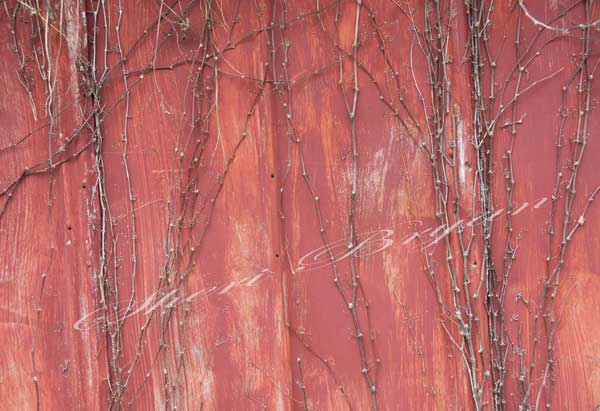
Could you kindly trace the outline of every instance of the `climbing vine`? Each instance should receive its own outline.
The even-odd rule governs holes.
[[[8,0],[2,2],[2,81],[20,105],[11,109],[19,120],[11,121],[8,96],[0,100],[0,115],[8,124],[0,134],[0,156],[7,162],[0,176],[0,227],[9,234],[22,220],[27,198],[44,199],[43,252],[20,306],[28,307],[30,386],[37,409],[52,409],[49,393],[56,384],[44,369],[51,337],[45,330],[55,314],[72,247],[87,261],[83,270],[77,265],[75,281],[91,300],[79,299],[75,290],[62,290],[64,300],[77,306],[74,332],[95,335],[98,380],[107,381],[98,404],[107,409],[241,409],[347,409],[443,409],[543,410],[593,408],[600,400],[593,388],[581,388],[576,404],[556,391],[562,375],[579,371],[578,383],[585,382],[589,371],[564,367],[567,355],[561,336],[576,287],[583,239],[595,235],[600,184],[593,167],[600,148],[596,134],[599,4],[592,0],[557,2],[473,0],[307,1],[177,0],[134,3],[121,0]],[[16,267],[25,247],[1,255],[7,266]],[[56,234],[70,214],[80,215],[81,224],[68,223],[68,235]],[[63,373],[76,366],[81,377],[87,375],[83,364],[64,361]],[[73,185],[82,190],[82,200],[73,200]]]

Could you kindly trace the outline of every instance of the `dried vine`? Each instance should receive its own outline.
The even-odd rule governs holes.
[[[216,409],[228,404],[211,392],[218,349],[229,344],[240,349],[246,385],[234,394],[265,410],[277,402],[249,383],[249,374],[264,380],[280,404],[308,411],[334,406],[343,409],[388,409],[411,382],[394,380],[396,363],[412,345],[420,381],[438,407],[451,392],[462,409],[556,410],[557,382],[561,372],[560,323],[567,303],[566,272],[577,255],[573,241],[587,227],[600,187],[592,172],[595,143],[600,6],[593,0],[581,0],[549,7],[551,18],[542,18],[540,3],[520,0],[505,3],[492,0],[393,0],[271,1],[163,0],[141,6],[139,22],[129,2],[101,0],[3,0],[2,16],[15,82],[26,106],[16,109],[27,118],[26,133],[2,133],[0,156],[11,161],[0,178],[0,224],[18,220],[13,211],[32,184],[47,183],[47,257],[32,296],[30,367],[37,410],[46,408],[44,394],[52,382],[43,371],[44,327],[53,313],[48,308],[64,251],[58,235],[58,199],[71,188],[72,166],[93,174],[93,184],[82,183],[88,200],[86,245],[92,257],[82,282],[89,281],[96,311],[84,315],[100,344],[97,361],[106,369],[107,392],[101,403],[109,410],[135,409],[150,398],[160,409]],[[227,255],[220,246],[224,215],[246,205],[232,204],[241,170],[262,182],[256,201],[279,221],[273,227],[258,220],[253,230],[267,232],[280,247],[254,259],[259,276],[213,275],[224,284],[211,285],[210,262]],[[266,273],[275,273],[278,306],[267,311],[282,322],[265,325],[292,364],[271,366],[255,359],[244,338],[259,338],[263,330],[235,330],[237,318],[221,323],[232,308],[213,301],[239,286],[252,287]],[[541,149],[555,144],[554,159],[532,158],[543,170],[553,160],[545,260],[531,261],[532,227],[520,219],[526,211],[542,209],[546,196],[530,208],[529,202],[544,174],[527,175],[534,139]],[[424,284],[436,314],[424,324],[416,320],[399,290],[377,278],[382,272],[398,278],[412,274],[412,257],[420,260],[425,275],[411,277],[419,290]],[[453,388],[442,387],[429,358],[439,346],[424,340],[432,328],[446,338],[441,344],[460,365]],[[153,124],[138,123],[157,104],[156,124],[169,131],[158,148],[146,142]],[[151,154],[167,165],[164,178],[153,180],[143,171]],[[380,191],[390,198],[399,193],[406,197],[386,209],[370,210],[372,197]],[[394,265],[381,256],[366,259],[375,248],[400,256],[407,266]],[[373,168],[373,149],[400,153]],[[373,236],[375,224],[390,216],[394,219],[383,237]],[[162,221],[147,217],[145,206],[155,204]],[[555,134],[530,136],[537,122]],[[548,99],[543,118],[535,103],[541,94]],[[203,295],[206,309],[194,311],[190,304]],[[386,174],[375,188],[371,176],[384,167]],[[327,326],[346,333],[329,342]],[[402,229],[409,237],[402,243],[389,238]],[[388,318],[403,318],[403,324],[390,326]],[[162,195],[140,205],[139,197]],[[405,245],[417,243],[418,257]],[[377,140],[384,129],[391,141]],[[326,118],[332,124],[313,124]],[[397,343],[400,334],[409,344]]]

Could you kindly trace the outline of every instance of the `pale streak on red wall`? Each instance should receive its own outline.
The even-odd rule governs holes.
[[[126,409],[185,409],[234,410],[275,409],[366,410],[373,405],[363,378],[351,318],[333,283],[329,265],[292,273],[304,256],[323,246],[312,196],[305,185],[297,144],[288,145],[288,125],[292,123],[301,142],[306,168],[320,205],[328,238],[345,248],[348,234],[348,204],[352,153],[349,121],[339,85],[338,52],[313,12],[318,2],[298,0],[287,5],[288,24],[259,32],[252,31],[281,20],[282,2],[241,2],[232,40],[245,39],[219,56],[218,119],[211,117],[210,148],[197,174],[201,199],[208,201],[226,162],[241,137],[266,66],[281,81],[284,37],[289,43],[287,66],[293,86],[290,120],[282,104],[283,83],[267,83],[248,122],[247,133],[225,178],[203,241],[194,253],[194,268],[181,287],[180,300],[202,290],[216,289],[179,306],[166,329],[166,353],[155,357],[162,343],[159,319],[152,322],[122,403]],[[81,331],[73,326],[83,316],[101,308],[97,275],[101,249],[100,220],[95,151],[91,146],[76,158],[52,171],[52,188],[48,174],[26,177],[16,189],[0,222],[0,408],[9,410],[110,409],[110,340],[99,326]],[[361,234],[382,232],[385,249],[356,260],[369,303],[376,355],[366,335],[369,358],[380,360],[377,370],[378,403],[381,410],[473,409],[463,364],[440,325],[440,312],[416,242],[410,240],[414,221],[422,231],[437,227],[430,161],[391,114],[365,72],[361,71],[356,123],[358,144],[358,230]],[[168,208],[179,204],[173,183],[182,166],[176,146],[186,139],[193,95],[190,79],[195,65],[188,62],[168,70],[140,73],[169,29],[176,33],[160,49],[155,65],[163,68],[189,58],[199,46],[205,4],[192,4],[186,19],[163,21],[158,35],[154,26],[139,44],[134,43],[159,14],[161,3],[123,1],[122,48],[136,47],[125,62],[132,88],[128,121],[129,167],[135,200],[132,212],[122,154],[125,105],[110,106],[125,93],[116,51],[108,53],[109,66],[115,67],[100,92],[100,100],[111,109],[102,122],[104,177],[111,214],[116,218],[115,235],[120,266],[119,293],[126,302],[134,285],[138,304],[158,290],[170,236]],[[512,222],[521,239],[506,298],[507,334],[515,339],[520,325],[529,348],[533,318],[517,294],[535,305],[543,287],[550,202],[555,176],[556,131],[559,125],[560,88],[573,69],[580,42],[567,37],[549,44],[527,71],[528,84],[565,66],[565,70],[519,99],[519,117],[526,113],[514,150],[515,207],[523,206]],[[560,322],[556,337],[557,371],[552,405],[557,410],[590,410],[600,404],[600,307],[596,302],[600,293],[600,206],[591,205],[584,225],[570,243],[557,300]],[[56,149],[81,126],[92,106],[81,77],[91,53],[91,2],[63,1],[62,24],[55,20],[49,34],[56,88],[54,104],[61,109],[50,140]],[[425,121],[409,66],[412,49],[416,80],[426,90],[426,67],[406,17],[393,2],[373,1],[362,7],[359,58],[380,86],[390,80],[367,10],[373,10],[408,104],[421,124]],[[34,63],[32,97],[37,119],[17,74],[19,61],[12,49],[10,12],[17,3],[9,1],[0,16],[0,85],[0,144],[4,147],[47,123],[46,90]],[[470,64],[463,60],[468,29],[463,1],[450,6],[455,13],[449,44],[452,105],[459,116],[459,168],[468,194],[475,179]],[[2,151],[1,190],[30,165],[48,159],[48,127],[36,131],[21,145]],[[496,2],[490,41],[492,51],[503,50],[498,59],[497,77],[502,80],[511,66],[519,9],[513,2]],[[600,182],[595,164],[600,157],[599,121],[593,110],[587,150],[579,172],[577,210],[591,192]],[[124,321],[121,366],[126,368],[136,356],[136,344],[147,316],[143,312]],[[355,26],[356,2],[340,3],[340,44],[351,51]],[[499,132],[494,148],[496,209],[503,209],[502,157],[509,136]],[[543,22],[558,14],[568,3],[527,1],[528,11]],[[507,409],[517,409],[517,377],[511,351],[507,376]],[[108,41],[114,48],[119,5],[113,1],[105,3],[109,22]],[[504,249],[504,213],[499,213],[493,238],[498,264]],[[16,20],[17,37],[28,54],[30,21]],[[176,375],[181,369],[171,402],[165,404],[163,377]],[[223,0],[214,19],[231,19],[239,3]],[[323,24],[332,29],[337,4],[321,2]],[[135,281],[131,276],[133,213],[137,235]],[[581,5],[558,24],[577,25],[583,17]],[[531,38],[537,28],[521,13],[524,39]],[[481,240],[477,236],[471,264],[481,263]],[[351,96],[352,62],[346,58],[344,73]],[[73,150],[91,139],[90,129],[83,128]],[[412,1],[417,21],[423,20],[423,2]],[[225,48],[226,31],[217,29],[214,42]],[[433,246],[435,264],[444,264],[443,249]],[[103,50],[105,27],[98,25],[99,50]],[[597,105],[598,85],[592,87],[593,106]],[[348,259],[340,262],[340,270],[348,274]],[[173,7],[180,16],[189,3]],[[469,211],[471,195],[460,202]],[[249,286],[247,279],[264,274]],[[277,48],[271,57],[268,42]]]

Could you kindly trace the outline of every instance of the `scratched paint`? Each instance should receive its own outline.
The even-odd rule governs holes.
[[[600,180],[594,164],[600,156],[597,71],[600,7],[596,2],[480,1],[210,1],[134,2],[114,0],[6,0],[0,8],[0,108],[0,306],[0,393],[4,409],[164,410],[592,410],[600,406],[599,304]]]

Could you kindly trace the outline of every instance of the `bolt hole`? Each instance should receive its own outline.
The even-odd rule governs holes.
[[[72,229],[73,228],[69,225],[68,227],[67,225],[67,230],[71,231]]]
[[[270,176],[272,177],[270,178],[275,178],[275,174],[273,173],[272,172]]]
[[[279,258],[279,254],[277,252],[275,255],[276,258]]]
[[[84,183],[82,186],[82,189],[86,189],[87,187]]]

